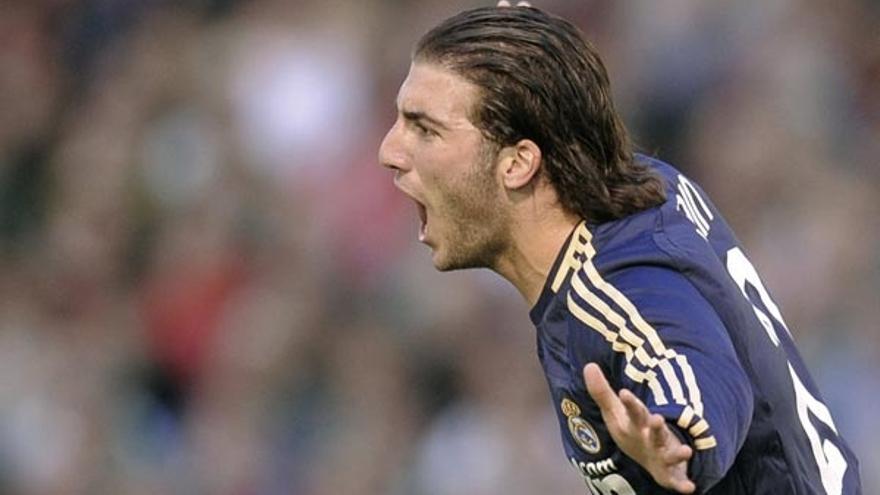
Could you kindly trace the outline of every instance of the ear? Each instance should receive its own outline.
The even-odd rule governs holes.
[[[500,153],[501,161],[499,169],[504,186],[511,190],[518,190],[528,185],[540,170],[542,163],[542,156],[541,151],[535,141],[524,139],[513,145],[502,149]]]

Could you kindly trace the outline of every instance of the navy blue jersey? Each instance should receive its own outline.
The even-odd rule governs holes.
[[[785,320],[727,224],[702,190],[671,166],[640,155],[666,180],[666,203],[622,219],[596,225],[581,223],[569,237],[555,262],[542,293],[530,315],[538,330],[538,351],[559,420],[566,456],[585,478],[589,493],[623,495],[665,493],[639,465],[620,451],[609,436],[597,407],[586,391],[582,371],[586,363],[598,363],[614,389],[628,388],[653,412],[661,414],[675,434],[694,448],[688,474],[702,494],[855,494],[861,492],[857,460],[837,431],[830,413],[796,349]]]

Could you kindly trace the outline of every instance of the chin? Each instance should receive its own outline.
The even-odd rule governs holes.
[[[450,261],[435,249],[432,254],[432,262],[435,269],[441,272],[445,272],[450,271],[457,269]]]
[[[432,261],[435,269],[441,272],[446,272],[459,270],[483,268],[489,268],[490,264],[478,257],[472,257],[460,256],[449,256],[439,251],[435,250],[432,257]]]

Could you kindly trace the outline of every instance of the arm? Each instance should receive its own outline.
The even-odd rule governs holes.
[[[704,492],[716,484],[728,471],[748,431],[753,408],[751,387],[723,324],[711,306],[683,275],[673,270],[657,266],[637,266],[615,272],[605,281],[582,271],[573,280],[569,305],[581,332],[599,333],[613,350],[609,357],[584,368],[584,385],[600,409],[610,433],[621,450],[638,463],[661,485],[685,493]],[[595,352],[583,352],[578,360],[580,366],[596,361]]]

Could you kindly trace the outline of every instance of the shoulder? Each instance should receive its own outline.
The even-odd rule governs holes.
[[[679,267],[676,260],[654,245],[648,236],[634,246],[618,249],[624,253],[604,251],[599,253],[588,243],[584,248],[578,269],[573,271],[566,287],[565,301],[568,314],[569,340],[573,356],[580,364],[593,361],[605,365],[609,371],[619,368],[619,360],[632,361],[632,353],[643,351],[657,357],[666,355],[669,348],[682,344],[711,348],[720,340],[725,346],[729,345],[729,338],[722,322],[712,305]]]
[[[585,325],[601,333],[610,325],[617,328],[626,327],[644,328],[648,326],[685,327],[717,318],[711,305],[682,271],[676,265],[674,260],[661,254],[653,254],[645,264],[631,262],[608,269],[590,259],[586,259],[581,268],[572,274],[566,297],[572,325]]]

